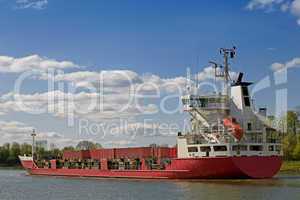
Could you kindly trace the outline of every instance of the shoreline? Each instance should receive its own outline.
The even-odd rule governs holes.
[[[283,161],[283,163],[279,172],[300,172],[300,161]]]
[[[16,166],[6,166],[0,165],[0,170],[23,170],[22,166],[18,166],[20,165]]]

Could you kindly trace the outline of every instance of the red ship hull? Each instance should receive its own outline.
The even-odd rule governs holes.
[[[171,164],[164,170],[110,170],[88,169],[51,169],[37,168],[33,161],[25,160],[21,160],[23,167],[32,175],[58,176],[83,177],[90,177],[131,178],[154,179],[209,179],[214,178],[214,179],[237,178],[254,178],[258,179],[265,178],[271,178],[279,171],[282,163],[281,157],[277,156],[251,156],[247,157],[226,157],[182,159],[173,159]]]

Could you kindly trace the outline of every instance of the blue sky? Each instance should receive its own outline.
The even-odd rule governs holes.
[[[246,71],[246,79],[256,82],[267,76],[272,77],[273,72],[270,66],[274,63],[286,63],[300,56],[300,25],[296,23],[300,16],[300,0],[268,1],[258,0],[222,1],[218,0],[202,1],[148,1],[118,0],[110,1],[92,0],[86,1],[74,0],[27,0],[23,1],[5,0],[0,0],[0,56],[6,56],[12,58],[22,58],[33,55],[37,55],[41,58],[54,60],[58,62],[69,61],[79,67],[66,67],[65,73],[83,71],[98,72],[102,70],[128,70],[134,72],[139,76],[154,74],[163,79],[172,79],[185,76],[186,68],[190,67],[193,73],[198,73],[208,66],[207,62],[211,59],[219,60],[218,49],[222,47],[230,47],[234,45],[238,46],[238,56],[232,63],[232,71]],[[9,110],[1,115],[2,121],[13,127],[29,129],[35,127],[45,134],[45,138],[59,136],[70,139],[79,138],[76,127],[67,127],[66,122],[63,118],[47,114],[39,115],[33,115],[23,112]],[[288,70],[288,83],[278,87],[288,87],[288,107],[292,108],[300,104],[299,83],[298,78],[300,74],[298,59]],[[4,95],[12,91],[16,80],[24,70],[13,72],[4,69],[0,74],[0,95]],[[47,82],[39,80],[28,80],[22,88],[22,94],[44,93],[47,89]],[[272,87],[255,95],[260,105],[274,106],[274,92],[277,87]],[[164,143],[175,143],[171,137],[146,137],[136,139],[133,145],[150,143],[158,141]],[[184,115],[179,114],[167,115],[158,112],[154,118],[160,121],[182,121]],[[114,144],[113,141],[120,141],[120,145],[125,145],[127,137],[101,139],[91,138],[108,144]],[[11,141],[17,139],[16,135],[13,131],[9,132],[0,131],[5,137],[4,141]],[[131,119],[133,123],[139,122],[144,116],[140,115]],[[8,124],[17,120],[20,124]]]

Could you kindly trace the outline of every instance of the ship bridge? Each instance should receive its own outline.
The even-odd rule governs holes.
[[[194,109],[205,110],[207,111],[212,110],[228,110],[230,109],[227,103],[228,97],[227,95],[217,94],[214,94],[210,95],[205,95],[207,96],[201,95],[186,95],[181,98],[182,100],[183,106],[185,111],[189,111]]]
[[[230,110],[230,107],[228,103],[228,96],[226,95],[217,94],[213,94],[211,95],[187,95],[182,97],[182,101],[184,110],[190,113],[190,114],[194,120],[207,127],[210,127],[212,124],[216,122],[216,118],[221,120],[226,116],[227,116]]]

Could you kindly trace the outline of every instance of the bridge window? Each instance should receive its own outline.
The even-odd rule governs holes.
[[[269,146],[268,147],[269,152],[270,151],[274,151],[274,147],[275,146],[271,145]]]
[[[211,147],[209,146],[201,146],[200,149],[201,152],[210,152],[211,151]]]
[[[233,147],[232,145],[232,150],[235,151],[247,151],[247,146],[245,145],[234,145]]]
[[[251,131],[252,129],[252,123],[248,123],[247,126],[247,130]]]
[[[281,146],[280,145],[276,145],[275,149],[276,147],[276,151],[281,151]]]
[[[250,151],[262,151],[263,149],[264,148],[260,145],[251,145],[250,147]]]
[[[201,97],[198,101],[199,106],[202,107],[207,107],[208,105],[208,99],[202,98]]]
[[[242,92],[243,96],[249,96],[248,87],[244,87],[246,86],[242,87]]]
[[[244,102],[246,107],[250,107],[250,98],[248,97],[244,97]]]
[[[188,147],[188,152],[198,152],[198,147]]]
[[[188,99],[182,99],[182,103],[185,105],[191,105],[192,104],[192,100]]]
[[[213,149],[214,147],[214,151],[227,151],[227,146],[214,146]]]

